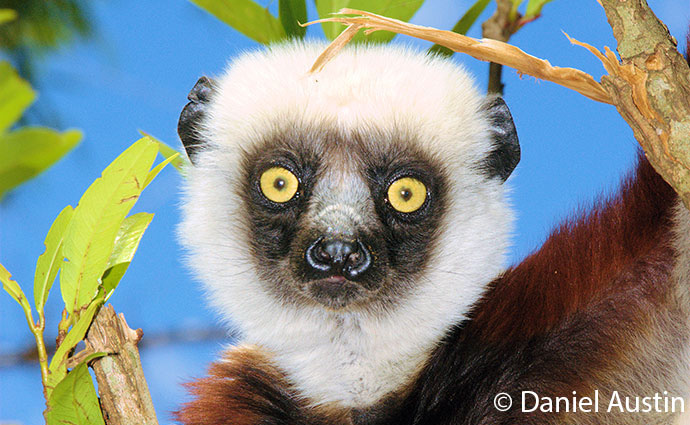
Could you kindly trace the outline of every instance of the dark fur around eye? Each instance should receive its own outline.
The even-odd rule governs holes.
[[[439,226],[446,210],[447,186],[448,179],[440,162],[430,154],[414,148],[414,144],[402,140],[398,142],[374,144],[382,148],[373,149],[366,157],[366,172],[377,214],[385,225],[383,235],[388,248],[391,267],[398,272],[400,276],[412,276],[423,270],[433,249],[437,236]],[[427,188],[427,199],[421,208],[411,213],[402,213],[393,209],[387,202],[387,190],[391,183],[402,177],[413,177],[424,183]]]
[[[242,164],[243,184],[239,189],[242,196],[255,257],[266,261],[262,266],[267,272],[289,254],[301,225],[301,218],[309,203],[312,189],[329,154],[339,147],[348,146],[348,156],[368,184],[378,222],[366,224],[379,240],[392,272],[399,278],[411,278],[423,271],[434,248],[439,226],[446,210],[447,176],[441,162],[431,154],[415,147],[415,143],[401,136],[398,140],[390,140],[391,135],[381,136],[370,133],[366,135],[352,135],[346,140],[335,132],[319,131],[294,131],[267,138],[245,153]],[[387,190],[390,184],[401,177],[413,177],[424,183],[428,190],[426,202],[420,209],[411,213],[402,213],[393,209],[387,202]],[[260,191],[259,180],[262,172],[273,166],[281,166],[291,171],[299,180],[298,194],[290,201],[280,204],[269,201]]]
[[[245,215],[248,219],[248,227],[252,234],[252,248],[258,257],[271,261],[277,261],[288,255],[292,241],[297,231],[299,217],[305,209],[313,187],[316,173],[319,167],[318,153],[314,148],[320,146],[317,141],[311,143],[308,134],[294,132],[295,134],[282,134],[267,138],[254,146],[251,150],[244,152],[241,168],[243,174],[242,183],[238,189],[240,197],[244,200]],[[269,200],[264,196],[260,188],[260,175],[268,169],[277,166],[284,167],[294,174],[299,182],[298,192],[290,201],[283,203],[276,203]]]

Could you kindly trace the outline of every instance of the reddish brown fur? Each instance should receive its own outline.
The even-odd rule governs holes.
[[[222,360],[211,365],[208,376],[186,384],[194,400],[184,404],[180,410],[174,413],[176,420],[187,425],[268,425],[273,424],[318,425],[346,423],[347,412],[335,409],[322,408],[318,410],[306,408],[304,402],[292,388],[283,374],[271,362],[268,357],[259,347],[249,346],[240,346],[226,352]]]
[[[539,250],[528,257],[492,285],[473,322],[481,329],[483,337],[495,341],[510,339],[523,339],[548,331],[574,313],[616,292],[623,293],[637,285],[646,284],[638,290],[645,292],[645,297],[663,297],[671,264],[671,214],[676,194],[653,169],[646,159],[641,159],[636,176],[629,177],[623,184],[619,195],[599,205],[586,215],[566,222],[556,229]],[[624,279],[637,265],[657,261],[668,266],[663,268],[644,267],[643,273],[659,274],[658,278],[651,276],[647,279]],[[636,291],[632,291],[629,296],[635,296]]]
[[[262,419],[274,408],[275,397],[281,397],[287,401],[295,399],[295,394],[289,392],[289,386],[282,375],[268,360],[260,350],[247,347],[239,347],[226,353],[223,361],[212,364],[207,377],[197,380],[186,385],[196,400],[186,403],[175,415],[177,420],[188,425],[216,424],[251,425],[262,423]],[[287,403],[288,407],[294,403]]]

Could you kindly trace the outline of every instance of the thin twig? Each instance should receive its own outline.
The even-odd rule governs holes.
[[[564,68],[552,66],[548,61],[534,57],[514,46],[496,40],[488,39],[479,40],[449,31],[415,25],[363,11],[352,9],[342,9],[337,16],[307,23],[309,25],[319,22],[337,22],[349,25],[358,25],[368,31],[386,30],[419,38],[443,45],[455,51],[468,54],[477,59],[496,63],[514,68],[520,73],[556,83],[576,91],[594,100],[605,103],[613,103],[609,95],[592,76],[580,70],[572,68]],[[337,44],[333,41],[322,54],[320,58],[333,58],[343,46],[342,41]],[[319,69],[325,66],[326,62],[322,60],[319,64]],[[352,17],[345,17],[344,15],[359,15]]]
[[[482,25],[482,37],[503,42],[508,42],[510,38],[518,29],[517,23],[520,16],[516,16],[514,20],[511,20],[511,12],[513,4],[513,0],[496,0],[497,7],[493,15],[486,21]],[[489,65],[489,70],[488,93],[503,94],[504,86],[502,82],[502,65],[499,63],[491,62]]]
[[[139,351],[146,350],[147,348],[180,343],[186,343],[223,340],[228,341],[236,340],[239,336],[228,332],[225,328],[209,326],[210,327],[187,327],[146,334],[146,338],[142,339],[138,345]],[[17,350],[8,352],[0,352],[0,368],[7,367],[11,367],[23,364],[32,364],[38,360],[38,352],[35,344],[31,343]],[[46,351],[50,355],[55,352],[56,346],[54,344],[45,343]]]
[[[337,53],[341,48],[350,42],[360,29],[360,25],[353,24],[349,26],[339,34],[339,36],[331,42],[332,49],[326,49],[316,60],[310,71],[312,73],[320,71],[326,63],[328,63]],[[308,23],[303,26],[309,25]]]

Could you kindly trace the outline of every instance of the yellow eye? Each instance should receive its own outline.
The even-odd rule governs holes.
[[[390,185],[387,192],[388,200],[391,206],[396,210],[403,213],[409,213],[418,210],[425,202],[427,195],[427,188],[422,182],[414,178],[408,177],[404,177],[397,180]]]
[[[273,167],[263,172],[260,178],[260,187],[264,196],[271,201],[278,203],[283,203],[287,202],[293,198],[297,192],[299,184],[296,176],[288,170],[282,167]]]

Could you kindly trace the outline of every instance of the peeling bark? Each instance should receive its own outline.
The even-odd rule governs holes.
[[[600,0],[619,46],[617,47],[621,60],[620,64],[612,54],[601,60],[610,74],[602,78],[601,84],[610,95],[618,111],[630,126],[653,166],[680,195],[685,205],[690,208],[690,69],[685,59],[677,50],[677,42],[670,34],[667,28],[654,14],[644,0]]]

